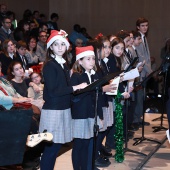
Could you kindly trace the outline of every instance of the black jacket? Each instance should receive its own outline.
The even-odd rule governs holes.
[[[64,70],[61,66],[55,59],[51,58],[51,60],[47,62],[44,66],[43,71],[44,85],[43,98],[45,102],[43,108],[43,109],[52,110],[64,110],[70,108],[70,95],[73,91],[73,88],[70,86],[69,81],[69,71],[66,66],[65,64],[64,66]]]
[[[72,95],[72,108],[71,106],[72,112],[72,118],[75,119],[81,119],[94,118],[95,114],[95,108],[96,98],[95,91],[90,91],[77,95]],[[73,73],[73,74],[71,78],[71,85],[78,85],[78,84],[86,82],[88,84],[90,84],[89,79],[86,73],[78,74],[80,73]],[[97,103],[97,115],[101,118],[99,119],[103,119],[103,115],[101,101],[101,93],[100,91]],[[98,79],[98,78],[97,74],[91,76],[92,82],[93,82]]]

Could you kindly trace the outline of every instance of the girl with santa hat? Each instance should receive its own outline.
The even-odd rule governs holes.
[[[42,132],[45,130],[53,134],[53,139],[52,143],[46,144],[41,158],[40,167],[41,170],[53,170],[57,156],[62,144],[72,141],[72,121],[70,107],[70,94],[77,90],[85,87],[87,83],[78,84],[74,86],[70,86],[69,80],[70,78],[69,74],[69,70],[67,69],[66,62],[63,58],[63,56],[69,47],[69,43],[67,37],[66,39],[67,33],[61,29],[60,31],[52,30],[50,36],[47,41],[47,55],[46,59],[44,63],[42,72],[44,80],[44,87],[43,98],[45,102],[42,109],[40,123],[39,131]]]

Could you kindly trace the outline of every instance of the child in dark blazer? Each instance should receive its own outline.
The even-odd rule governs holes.
[[[90,91],[77,95],[73,96],[72,101],[72,109],[73,129],[73,133],[74,141],[73,145],[72,158],[73,166],[74,170],[85,170],[89,169],[88,162],[89,158],[92,158],[92,149],[87,149],[90,148],[94,148],[89,146],[93,144],[94,143],[90,141],[93,140],[94,135],[93,131],[95,118],[95,108],[96,100],[95,91]],[[85,83],[90,84],[99,78],[95,71],[95,56],[94,51],[92,46],[87,46],[85,47],[76,47],[76,61],[74,65],[73,66],[73,73],[71,79],[71,85],[74,86],[80,83],[87,82]],[[103,115],[101,103],[101,93],[99,93],[99,97],[97,103],[97,112],[98,116],[97,116],[99,127],[100,129],[102,126],[101,121]],[[92,169],[91,167],[90,170]]]

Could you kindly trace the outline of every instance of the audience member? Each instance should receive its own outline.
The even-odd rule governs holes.
[[[28,67],[28,62],[25,56],[27,46],[25,41],[19,40],[21,41],[18,41],[16,46],[17,52],[16,53],[16,57],[15,61],[16,61],[20,62],[22,66],[24,69],[25,70],[26,70],[30,67]]]
[[[27,47],[26,54],[25,55],[28,61],[29,66],[35,65],[39,63],[38,58],[38,56],[36,54],[37,42],[35,37],[30,36],[27,41]]]
[[[73,44],[75,47],[76,39],[82,39],[83,41],[83,45],[85,45],[87,41],[87,39],[81,32],[81,28],[79,24],[75,24],[73,27],[73,30],[69,36],[69,39]]]
[[[14,39],[13,34],[11,30],[11,23],[12,25],[11,21],[12,22],[10,18],[8,17],[4,17],[2,21],[2,25],[0,29],[0,40],[2,43],[7,39],[9,39],[13,41],[14,43]]]
[[[26,20],[22,20],[18,23],[18,27],[15,29],[13,35],[14,33],[14,37],[16,41],[21,41],[19,40],[27,41],[27,40],[30,35],[29,26],[29,22]]]
[[[0,53],[0,60],[2,64],[2,72],[6,77],[7,73],[7,70],[10,64],[13,60],[15,60],[16,55],[14,50],[15,50],[13,42],[10,40],[8,39],[4,41],[2,45],[3,49],[3,53]]]
[[[59,30],[57,22],[59,18],[58,14],[56,13],[52,13],[50,17],[51,21],[47,21],[49,22],[47,24],[49,29],[52,30]]]
[[[28,97],[31,98],[35,99],[39,99],[43,100],[43,94],[44,84],[41,83],[41,79],[42,79],[40,74],[35,72],[34,72],[30,74],[31,81],[36,84],[39,88],[39,92],[35,91],[33,87],[29,87],[28,90]]]
[[[46,58],[47,50],[47,42],[46,44],[47,38],[47,33],[43,31],[40,31],[39,33],[37,45],[36,54],[37,55],[40,62],[44,62]]]
[[[0,4],[0,26],[1,28],[3,19],[6,15],[7,10],[7,6],[4,4]]]

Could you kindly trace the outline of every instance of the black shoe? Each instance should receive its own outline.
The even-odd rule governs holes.
[[[149,126],[151,124],[148,122],[144,122],[144,126]],[[142,122],[139,122],[140,127],[142,127]]]
[[[94,167],[94,170],[101,170],[96,167]]]
[[[105,144],[105,145],[106,146],[102,145],[102,149],[103,149],[108,152],[111,152],[111,148]]]
[[[127,133],[128,139],[132,139],[134,135],[134,132],[132,131],[128,131],[128,135]]]
[[[106,150],[103,149],[99,152],[101,152],[100,155],[101,153],[104,157],[108,158],[112,157],[112,153],[106,151]]]
[[[103,157],[99,156],[95,161],[95,166],[98,167],[107,167],[112,163],[108,160],[107,162]]]
[[[139,128],[139,126],[134,126],[133,124],[129,126],[128,129],[129,130],[133,131],[137,131]]]
[[[138,123],[133,123],[133,127],[138,130],[139,130],[140,124]]]

